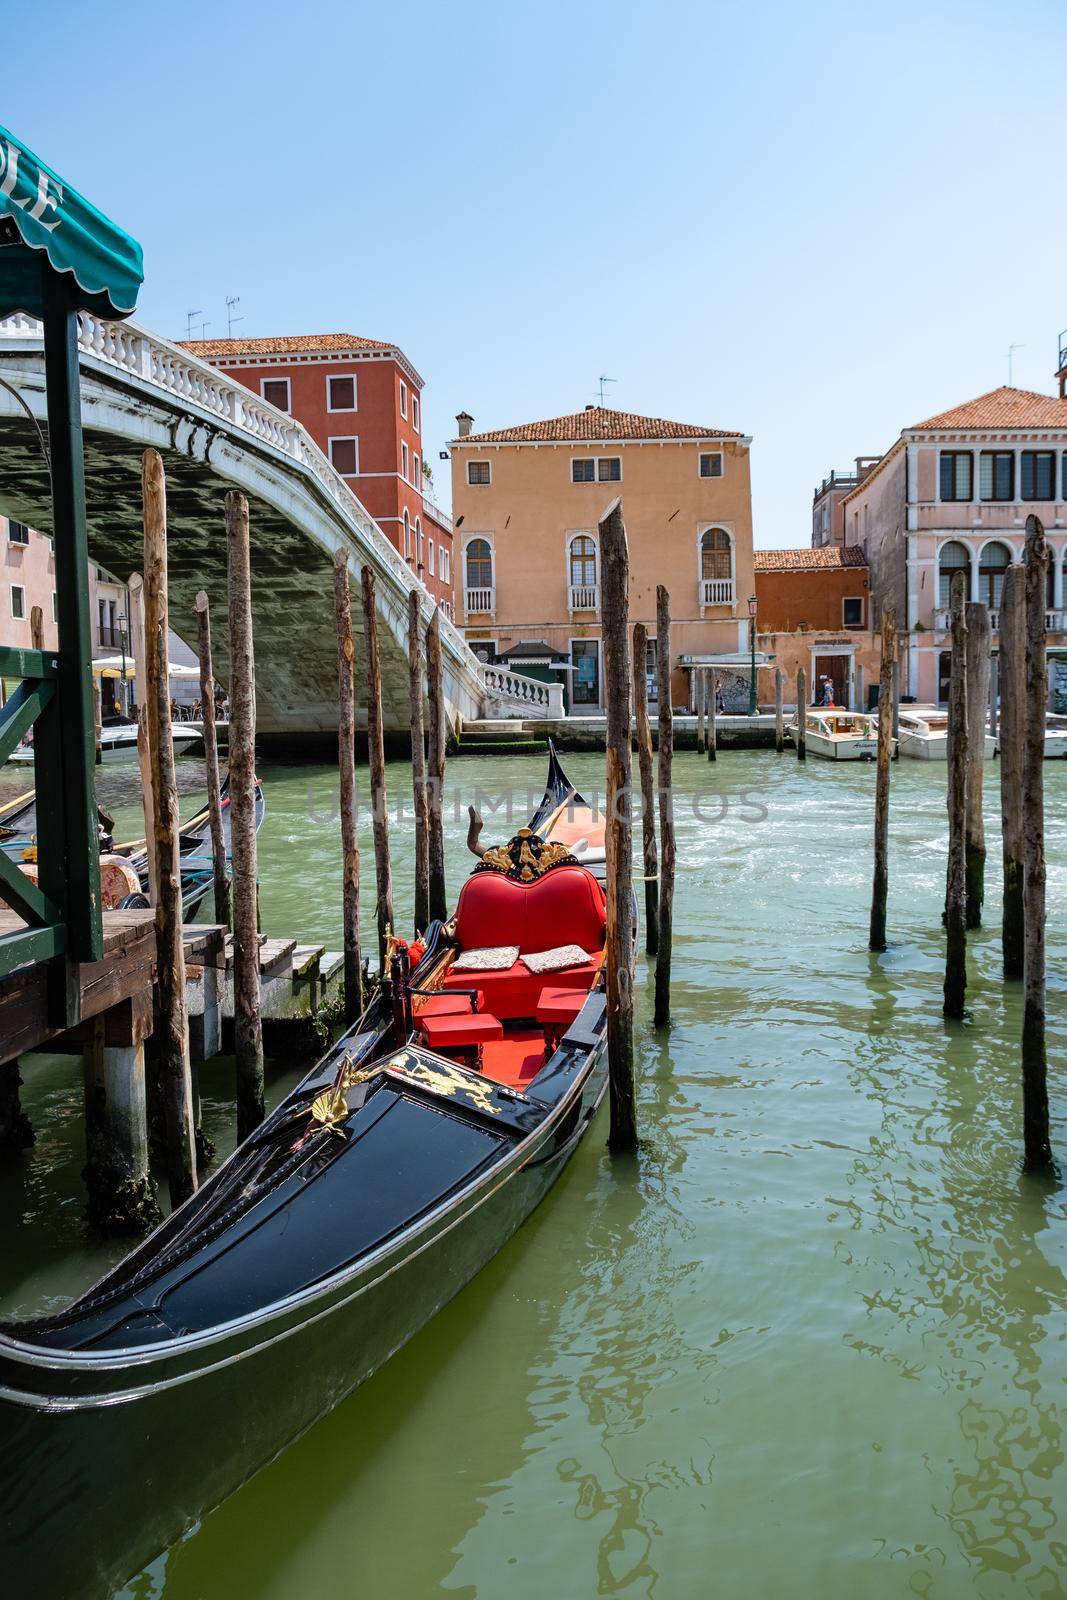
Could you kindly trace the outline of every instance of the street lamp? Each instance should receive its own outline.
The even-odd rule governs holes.
[[[756,631],[757,597],[753,594],[748,602],[750,625],[751,670],[749,696],[749,717],[754,716],[756,712]]]
[[[121,701],[123,713],[128,716],[129,712],[129,692],[126,677],[126,648],[128,621],[128,616],[121,612],[116,619],[120,639],[121,657]]]

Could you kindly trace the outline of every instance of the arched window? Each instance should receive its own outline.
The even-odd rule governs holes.
[[[569,582],[572,587],[592,587],[597,583],[596,562],[596,546],[594,541],[589,535],[577,535],[571,539],[569,546]]]
[[[493,588],[493,574],[492,551],[489,542],[482,538],[474,538],[466,545],[466,586],[468,590],[483,589],[487,590]]]
[[[730,534],[724,528],[708,528],[701,535],[700,552],[701,604],[728,604],[733,602],[733,546]]]
[[[942,547],[938,559],[938,605],[941,610],[948,610],[951,605],[951,581],[955,572],[961,570],[968,573],[970,566],[970,554],[967,547],[956,541],[951,541]]]
[[[424,555],[423,544],[423,534],[421,522],[421,518],[417,516],[415,523],[416,555],[417,564],[421,568],[423,564]]]
[[[1000,605],[1005,571],[1011,561],[1011,550],[1005,545],[998,542],[991,542],[985,546],[981,553],[979,567],[979,583],[978,600],[992,609],[997,609]]]
[[[403,514],[403,552],[405,559],[410,559],[411,553],[411,534],[409,514],[406,507]]]

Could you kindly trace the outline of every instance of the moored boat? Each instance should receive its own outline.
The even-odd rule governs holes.
[[[111,836],[112,820],[100,812],[100,840],[102,868],[109,867],[115,870],[102,872],[102,890],[105,907],[127,908],[148,905],[149,879],[148,853],[144,839],[116,845]],[[184,918],[194,917],[213,882],[209,811],[205,805],[180,828],[179,853]],[[32,863],[36,858],[36,796],[31,790],[0,807],[0,849],[17,863]],[[227,776],[221,787],[223,838],[228,858],[231,838],[229,780]],[[255,817],[257,832],[265,813],[265,799],[261,783],[257,779],[255,793]]]
[[[506,844],[482,852],[451,917],[411,948],[392,940],[388,981],[365,1015],[184,1206],[65,1312],[0,1328],[0,1422],[4,1431],[2,1518],[5,1573],[14,1593],[69,1597],[106,1592],[165,1547],[386,1361],[490,1260],[550,1188],[590,1125],[606,1087],[605,902],[602,879],[554,834],[581,816],[591,856],[604,827],[564,778],[553,755],[546,795],[527,827]]]
[[[108,764],[121,761],[135,761],[137,757],[137,724],[123,719],[103,723],[100,734],[101,760]],[[172,731],[172,745],[175,756],[187,753],[202,740],[202,726],[175,722]],[[34,758],[32,742],[26,742],[18,747],[7,759],[13,763],[27,765],[32,763]]]
[[[834,708],[808,708],[805,714],[805,741],[808,752],[832,760],[873,760],[877,754],[877,719],[871,715]],[[795,714],[786,729],[795,741],[799,728],[798,718]]]
[[[900,706],[899,715],[899,753],[903,756],[926,760],[947,761],[948,721],[947,709],[921,705]],[[997,745],[995,737],[987,732],[985,739],[984,759],[993,759],[996,753]]]

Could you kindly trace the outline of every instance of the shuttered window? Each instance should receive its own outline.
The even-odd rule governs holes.
[[[1025,501],[1049,501],[1055,498],[1055,451],[1022,451],[1021,456],[1021,498]]]
[[[701,453],[699,457],[699,475],[706,478],[722,476],[722,455],[719,451],[714,453]]]
[[[970,452],[942,451],[940,457],[940,497],[942,501],[969,501],[973,499],[972,478],[972,457]]]
[[[621,480],[621,458],[598,458],[598,481],[616,482]]]
[[[576,483],[595,482],[595,460],[591,458],[573,458],[572,463],[572,482]]]
[[[1014,452],[981,452],[979,464],[979,496],[982,501],[1011,501],[1014,496]]]
[[[468,484],[473,486],[488,485],[491,480],[490,465],[488,461],[472,461],[468,461]]]

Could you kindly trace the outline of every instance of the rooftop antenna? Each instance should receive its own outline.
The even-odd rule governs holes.
[[[189,310],[187,313],[187,319],[186,340],[193,340],[193,319],[202,315],[201,310]]]
[[[210,321],[206,320],[201,323],[200,328],[199,337],[202,341],[205,336],[207,328],[211,326]]]
[[[240,297],[236,295],[226,297],[228,335],[229,339],[233,337],[232,330],[234,325],[245,318],[242,316],[235,316],[234,311],[236,307],[240,302]]]
[[[618,382],[614,379],[605,375],[601,375],[599,379],[599,405],[602,409],[604,405],[604,388],[605,384]]]
[[[1007,353],[1008,369],[1008,385],[1010,388],[1013,384],[1013,358],[1014,352],[1018,349],[1027,347],[1020,343],[1013,343],[1009,345]]]

